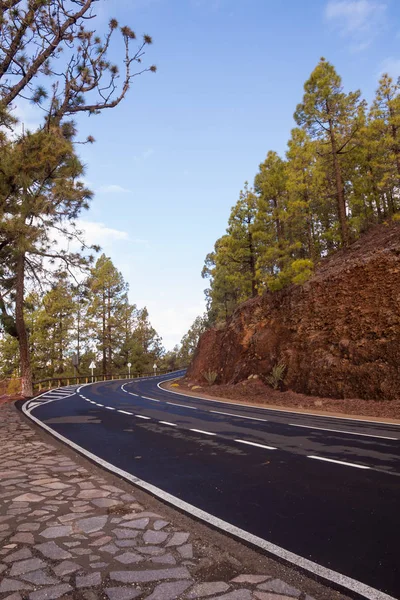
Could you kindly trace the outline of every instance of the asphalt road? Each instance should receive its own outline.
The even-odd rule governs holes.
[[[400,598],[399,553],[400,518],[400,426],[348,419],[312,416],[197,399],[168,392],[158,387],[160,377],[139,380],[106,382],[53,393],[42,397],[31,413],[38,419],[79,446],[123,470],[233,525],[334,571],[347,576],[395,598]]]

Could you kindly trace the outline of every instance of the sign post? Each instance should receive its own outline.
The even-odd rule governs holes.
[[[127,364],[129,373],[129,379],[130,377],[130,370],[132,365],[130,364],[132,363],[129,363]]]
[[[154,372],[155,377],[157,373],[157,365],[155,362],[153,366]]]
[[[78,368],[79,364],[79,358],[77,353],[74,353],[72,356],[72,363],[74,370],[75,376],[77,377]]]
[[[91,368],[92,373],[91,378],[92,376],[92,384],[94,380],[93,372],[96,367],[95,363],[94,362],[93,360],[89,366],[90,370]]]

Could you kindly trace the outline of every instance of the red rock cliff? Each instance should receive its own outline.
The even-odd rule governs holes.
[[[209,370],[218,372],[217,383],[235,383],[246,378],[251,374],[268,375],[275,363],[282,362],[286,365],[285,385],[292,390],[312,395],[341,398],[388,399],[400,399],[400,222],[389,225],[381,225],[367,233],[347,250],[343,250],[325,260],[312,278],[303,286],[293,286],[278,292],[266,292],[263,296],[247,301],[238,308],[223,329],[211,329],[203,334],[187,376],[204,384],[203,372]]]

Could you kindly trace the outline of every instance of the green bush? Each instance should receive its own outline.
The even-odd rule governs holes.
[[[217,376],[217,372],[209,370],[201,373],[209,385],[213,385],[215,383]]]
[[[266,378],[267,383],[274,389],[279,389],[284,379],[284,373],[286,369],[286,365],[283,363],[277,363],[273,368],[270,374]]]

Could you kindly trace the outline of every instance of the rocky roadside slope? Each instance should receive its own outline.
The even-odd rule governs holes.
[[[313,277],[303,286],[292,286],[278,292],[268,292],[241,305],[222,329],[211,329],[203,334],[188,374],[189,379],[203,385],[205,381],[203,373],[210,370],[218,373],[216,384],[235,384],[255,374],[264,379],[279,362],[285,365],[285,385],[287,389],[309,395],[336,398],[359,398],[367,400],[400,400],[400,222],[377,226],[348,248],[323,261]]]

